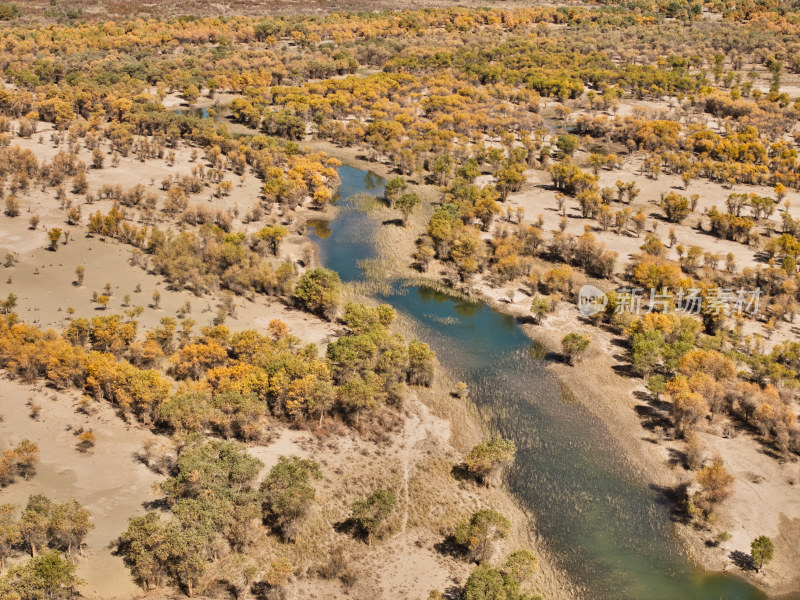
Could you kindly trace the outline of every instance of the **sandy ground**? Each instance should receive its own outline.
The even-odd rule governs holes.
[[[471,405],[449,397],[453,385],[443,372],[435,389],[418,391],[407,401],[401,429],[377,443],[345,430],[322,439],[308,432],[271,424],[266,442],[249,446],[249,451],[263,461],[262,478],[282,455],[298,454],[319,460],[327,476],[318,488],[319,515],[326,530],[325,539],[332,535],[330,523],[347,518],[350,504],[379,484],[394,489],[398,495],[397,524],[388,541],[369,547],[337,533],[332,539],[348,546],[358,578],[357,588],[349,589],[338,580],[299,577],[291,585],[297,597],[421,598],[436,588],[443,591],[464,583],[472,565],[444,554],[434,548],[442,539],[444,525],[450,527],[478,508],[492,505],[511,517],[516,529],[502,552],[535,545],[529,519],[502,488],[466,488],[450,476],[450,467],[486,435]],[[95,525],[78,566],[87,598],[128,600],[140,593],[120,559],[112,556],[108,544],[126,528],[128,517],[144,512],[143,502],[156,498],[151,485],[160,479],[133,457],[152,433],[124,424],[106,404],[91,418],[75,411],[76,396],[2,380],[0,387],[0,443],[4,449],[26,437],[40,444],[43,458],[36,477],[1,490],[0,500],[24,505],[29,495],[40,491],[59,501],[75,497],[92,512]],[[64,214],[52,192],[33,189],[20,197],[23,212],[18,218],[0,217],[0,254],[15,253],[18,261],[0,276],[0,296],[16,293],[20,318],[43,327],[63,328],[68,322],[67,308],[73,308],[76,318],[123,312],[130,305],[144,307],[139,320],[142,331],[157,325],[161,317],[176,316],[188,301],[192,305],[188,316],[196,321],[195,330],[212,322],[219,299],[213,295],[195,297],[190,292],[169,290],[161,279],[130,263],[131,248],[111,240],[85,237],[83,225],[70,227],[71,240],[53,252],[46,249],[48,227],[65,227]],[[273,298],[258,297],[252,301],[237,297],[236,314],[225,322],[231,329],[264,328],[273,317],[284,320],[292,333],[323,348],[338,332],[338,326],[292,309]],[[106,183],[119,183],[126,188],[141,183],[157,191],[162,177],[191,171],[190,148],[177,148],[175,166],[169,167],[161,160],[122,159],[120,167],[88,171],[90,190]],[[213,199],[213,207],[240,208],[243,214],[258,199],[259,183],[250,175],[241,184],[237,181],[231,198]],[[556,600],[569,598],[563,573],[555,572],[544,557],[534,589]],[[78,454],[70,427],[92,428],[98,435],[97,449],[89,455]],[[304,215],[298,215],[294,234],[282,245],[282,255],[296,261],[307,241],[301,234]],[[29,140],[13,140],[49,159],[58,151],[49,140],[49,130]],[[107,311],[98,310],[91,292],[103,293],[106,283],[111,283],[111,302]],[[26,400],[29,395],[42,399],[43,411],[39,421],[30,419]],[[89,212],[109,210],[111,201],[98,201],[92,206],[83,206],[84,220]],[[413,218],[409,231],[423,227],[428,217],[420,210]],[[28,217],[36,212],[42,218],[37,231],[28,230]],[[75,268],[81,264],[86,270],[83,286],[75,283]],[[235,221],[235,229],[256,228],[262,225]],[[190,202],[209,202],[209,193],[201,192]],[[404,228],[394,227],[394,235],[408,243]],[[157,289],[161,295],[159,307],[153,306],[152,293]],[[83,199],[67,191],[67,196],[79,205]],[[439,484],[430,488],[432,476]],[[80,158],[89,160],[84,149]]]
[[[191,310],[187,317],[196,320],[195,331],[214,320],[219,299],[210,296],[198,297],[187,291],[171,291],[161,279],[130,263],[132,248],[114,240],[98,237],[86,238],[84,225],[66,226],[65,211],[60,208],[52,190],[31,189],[27,194],[19,194],[21,213],[16,219],[0,215],[0,257],[13,252],[19,261],[11,267],[0,267],[0,297],[12,292],[19,297],[17,311],[24,320],[45,327],[62,328],[68,323],[67,307],[75,308],[75,317],[91,317],[99,314],[120,313],[131,307],[142,306],[145,310],[138,320],[144,328],[156,327],[162,317],[174,316],[189,302]],[[285,321],[293,334],[321,346],[329,340],[335,329],[332,325],[300,311],[294,310],[274,298],[257,296],[253,301],[238,296],[236,313],[225,322],[233,330],[265,327],[274,317]],[[190,173],[196,163],[191,160],[191,148],[182,146],[175,150],[176,159],[172,168],[159,158],[141,162],[132,156],[121,158],[120,166],[100,169],[89,169],[87,173],[90,190],[95,192],[104,184],[118,184],[127,189],[140,183],[163,198],[160,182],[164,177]],[[230,197],[212,198],[209,188],[191,196],[189,205],[204,204],[214,209],[238,209],[241,217],[258,202],[261,183],[249,172],[242,181],[230,172],[225,178],[233,178],[234,188]],[[293,234],[283,242],[280,257],[295,261],[302,256],[307,240],[303,236],[306,211],[279,217],[276,211],[259,222],[246,224],[236,218],[234,229],[251,232],[276,219],[288,224]],[[41,124],[39,133],[30,139],[14,138],[13,143],[33,150],[40,160],[50,160],[59,150],[50,141],[51,130]],[[85,198],[67,191],[67,197],[82,208],[84,224],[90,212],[108,212],[112,205],[111,200],[98,200],[91,206],[84,203]],[[47,250],[48,240],[46,230],[57,226],[71,232],[69,244],[61,244],[56,252]],[[104,313],[92,300],[93,291],[102,294],[107,283],[111,284],[112,292],[109,308]],[[75,285],[75,268],[80,265],[86,269],[83,286]],[[39,214],[41,221],[36,231],[30,230],[28,223],[31,214]],[[154,290],[161,294],[160,307],[154,308],[152,297]],[[87,163],[90,159],[89,153],[83,148],[78,156]],[[130,297],[129,306],[124,305],[126,296]],[[167,220],[157,226],[169,227]]]
[[[11,448],[26,438],[40,445],[41,459],[36,475],[26,481],[21,479],[0,491],[0,502],[17,504],[22,509],[30,495],[40,493],[57,502],[62,502],[75,498],[91,512],[94,527],[85,540],[84,556],[77,558],[79,576],[87,582],[82,591],[88,599],[119,600],[130,598],[139,592],[121,558],[112,556],[109,546],[116,537],[126,529],[128,518],[145,512],[142,503],[156,499],[151,486],[160,478],[145,467],[134,455],[152,435],[146,430],[125,424],[106,403],[93,403],[98,412],[92,416],[77,412],[75,403],[78,395],[73,393],[61,393],[39,386],[28,386],[14,381],[0,380],[0,449]],[[86,454],[77,451],[74,431],[81,427],[92,430],[97,437],[95,449]],[[28,397],[43,407],[37,420],[29,417]]]
[[[782,463],[765,454],[760,443],[744,434],[732,440],[716,435],[717,427],[711,427],[702,436],[706,459],[721,455],[736,478],[733,495],[719,508],[719,519],[709,531],[686,526],[679,528],[694,559],[706,569],[731,571],[750,580],[772,594],[788,593],[799,589],[794,567],[800,555],[800,499],[796,487],[800,478],[797,461]],[[619,432],[617,440],[625,448],[630,465],[644,480],[663,487],[675,486],[693,479],[693,474],[675,462],[674,457],[683,454],[683,442],[665,436],[663,430],[645,428],[648,405],[641,399],[646,391],[643,380],[619,375],[614,369],[628,365],[618,337],[584,319],[573,304],[561,303],[557,311],[540,326],[524,325],[523,329],[531,337],[541,342],[552,352],[560,352],[560,340],[568,332],[587,333],[592,339],[592,344],[579,369],[558,362],[551,365],[563,383],[612,431]],[[545,216],[545,229],[556,229],[559,217],[555,210],[554,193],[549,190],[549,174],[529,171],[529,179],[539,180],[546,185],[527,185],[523,191],[511,195],[507,204],[525,207],[526,220],[533,221],[540,212]],[[657,182],[637,175],[638,167],[627,162],[622,172],[601,173],[601,184],[612,184],[617,179],[636,180],[642,192],[633,206],[643,205],[656,222],[661,211],[650,201],[658,198],[661,191],[683,183],[676,177],[662,176]],[[734,252],[739,265],[755,264],[754,250],[744,245],[719,240],[688,227],[695,220],[690,216],[683,226],[676,226],[679,243],[700,245],[720,253]],[[510,304],[508,288],[494,288],[479,280],[473,280],[469,291],[503,312],[519,316],[528,314],[529,293],[517,289]],[[749,554],[749,541],[762,534],[771,536],[776,544],[776,560],[758,575],[740,570],[731,554],[736,550]],[[413,248],[413,239],[424,229],[427,219],[425,211],[420,211],[419,220],[413,219],[409,228],[383,227],[385,254],[403,255]],[[688,193],[701,193],[698,214],[715,204],[723,205],[729,191],[704,181],[692,181]],[[643,243],[634,237],[598,232],[598,236],[620,255],[619,266]],[[388,176],[393,175],[387,165],[363,161],[356,150],[327,147],[322,147],[351,164]],[[568,230],[580,234],[587,222],[573,209]],[[793,327],[785,322],[770,342],[796,337]],[[721,531],[728,531],[733,537],[719,548],[706,544]],[[440,193],[432,186],[418,186],[428,200],[438,200]],[[737,185],[734,191],[751,191],[770,196],[771,189]],[[669,228],[659,220],[658,233],[665,239]],[[413,274],[400,261],[389,259],[402,272]],[[796,216],[798,209],[794,201],[791,210]],[[438,266],[432,265],[428,273],[435,273]],[[758,483],[752,481],[754,473],[759,474]]]
[[[145,309],[138,320],[142,329],[157,327],[162,317],[177,317],[188,301],[192,311],[185,316],[196,321],[195,331],[213,322],[219,299],[210,295],[198,297],[188,291],[170,290],[161,278],[130,264],[131,247],[110,240],[102,241],[98,238],[79,237],[54,253],[40,247],[20,257],[20,263],[2,270],[5,277],[0,284],[0,297],[13,291],[19,297],[17,311],[21,318],[40,327],[61,329],[68,324],[67,307],[75,308],[75,317],[91,317],[107,314],[122,314],[128,307],[123,306],[125,296],[130,296],[130,307],[141,306]],[[225,324],[233,330],[256,328],[263,330],[271,320],[277,318],[287,323],[291,333],[322,347],[337,332],[337,326],[295,309],[273,298],[257,296],[253,301],[237,296],[235,316],[227,318]],[[92,300],[92,292],[104,293],[105,283],[112,283],[111,301],[107,310],[100,310]],[[75,268],[81,264],[87,269],[83,286],[75,286]],[[152,295],[157,289],[161,296],[158,309],[153,304]],[[141,292],[135,292],[137,286],[141,286]]]
[[[710,431],[701,435],[707,457],[721,456],[726,467],[736,478],[731,498],[723,505],[720,518],[713,529],[730,533],[731,538],[719,547],[707,553],[717,568],[738,573],[740,569],[733,563],[731,554],[735,552],[749,553],[751,540],[760,535],[768,535],[775,545],[775,558],[757,574],[749,572],[748,577],[775,595],[800,590],[800,577],[796,568],[800,561],[800,470],[797,460],[780,462],[767,455],[756,441],[743,434],[726,439]]]
[[[679,176],[661,174],[657,180],[639,174],[642,157],[635,154],[626,158],[622,170],[599,170],[599,187],[614,187],[618,179],[626,182],[635,181],[641,192],[632,204],[612,202],[611,209],[617,211],[629,207],[634,215],[641,209],[649,216],[646,232],[652,231],[655,224],[656,235],[669,247],[669,230],[674,227],[677,239],[676,245],[668,250],[667,258],[678,260],[677,245],[696,246],[723,256],[719,267],[724,269],[724,258],[729,253],[733,253],[739,269],[760,264],[756,256],[758,249],[736,242],[721,239],[697,230],[696,223],[702,218],[705,229],[709,229],[709,219],[703,215],[714,206],[726,213],[726,199],[732,193],[753,193],[774,198],[774,190],[765,186],[736,185],[730,190],[704,179],[693,180],[686,191]],[[544,231],[558,231],[560,218],[550,175],[545,170],[527,170],[526,175],[528,180],[521,191],[509,194],[506,206],[524,208],[526,222],[534,222],[540,214],[544,219]],[[603,232],[596,220],[582,218],[577,200],[567,199],[568,224],[565,232],[580,235],[588,225],[596,237],[619,255],[616,266],[618,272],[622,271],[634,253],[639,253],[646,233],[637,238],[633,229],[618,235],[613,229]],[[696,210],[680,224],[669,223],[663,217],[663,212],[658,206],[662,193],[667,194],[673,191],[688,197],[694,193],[700,196]],[[789,212],[796,219],[800,214],[800,195],[792,190],[785,196],[791,203]],[[779,229],[783,206],[768,220],[761,219],[758,229],[762,230],[767,227]],[[750,214],[747,209],[742,214]]]

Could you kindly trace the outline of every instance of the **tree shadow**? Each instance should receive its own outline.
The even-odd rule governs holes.
[[[451,470],[451,475],[458,481],[474,481],[474,477],[472,475],[469,471],[465,463],[460,463],[453,466]]]
[[[674,448],[668,448],[668,457],[667,461],[670,466],[674,467],[679,465],[685,468],[687,463],[687,458],[686,453]]]
[[[263,580],[252,584],[250,588],[250,592],[255,599],[262,600],[280,600],[285,598],[286,591],[277,586],[273,586]]]
[[[339,522],[334,523],[333,527],[336,532],[350,536],[357,540],[362,541],[366,543],[368,540],[368,536],[366,530],[365,532],[356,519],[352,518],[349,518]]]
[[[454,536],[450,535],[443,540],[435,544],[434,543],[434,548],[438,554],[455,559],[461,559],[465,557],[466,553],[463,547],[455,541]]]
[[[537,325],[541,322],[533,315],[520,315],[514,318],[518,323],[523,324],[528,324]]]
[[[744,571],[756,570],[756,566],[754,561],[751,556],[739,550],[730,552],[729,557],[735,565]]]
[[[627,340],[621,337],[613,337],[611,340],[611,344],[617,347],[622,348],[626,350],[629,349],[630,345]]]
[[[649,431],[653,431],[658,427],[666,429],[672,426],[672,422],[670,416],[670,404],[662,400],[657,399],[655,395],[639,390],[633,392],[634,397],[641,402],[634,408],[642,423],[643,427]]]
[[[760,263],[764,263],[765,264],[769,262],[769,254],[763,251],[757,251],[759,252],[755,252],[753,256],[755,261]]]
[[[153,510],[163,511],[167,511],[170,507],[168,502],[166,498],[162,497],[157,499],[151,500],[146,501],[142,503],[143,508],[149,511],[155,511]]]
[[[688,489],[689,483],[680,483],[674,486],[660,486],[652,484],[648,487],[658,493],[660,502],[669,508],[671,519],[675,522],[683,524],[687,524],[691,521],[691,517],[688,511]]]
[[[629,363],[625,362],[621,364],[616,364],[612,366],[612,369],[619,375],[623,377],[630,378],[638,378],[639,375],[634,366]],[[628,360],[619,355],[614,355],[612,358],[616,360]]]
[[[442,596],[444,600],[460,600],[462,597],[462,590],[457,586],[450,586],[445,589]]]

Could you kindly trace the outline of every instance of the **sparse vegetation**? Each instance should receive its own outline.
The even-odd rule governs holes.
[[[395,211],[376,231],[391,242],[393,258],[460,295],[482,294],[504,311],[558,333],[529,354],[542,358],[559,343],[566,363],[585,363],[589,387],[612,355],[616,375],[631,376],[638,410],[653,445],[668,439],[689,488],[678,511],[709,539],[719,513],[739,500],[718,448],[755,446],[778,465],[800,454],[797,398],[800,376],[795,321],[800,308],[800,226],[795,197],[800,189],[797,124],[800,105],[792,95],[800,69],[797,7],[787,2],[588,2],[569,5],[458,7],[265,16],[246,3],[211,9],[179,2],[162,15],[159,7],[81,0],[73,6],[0,2],[4,86],[0,90],[0,175],[8,296],[0,304],[0,365],[11,380],[79,395],[80,425],[64,424],[38,390],[21,409],[26,428],[67,427],[75,461],[91,461],[113,442],[92,420],[104,402],[158,440],[141,453],[149,467],[166,478],[158,488],[164,511],[132,519],[117,548],[146,594],[170,584],[186,594],[279,597],[319,574],[359,593],[364,543],[382,544],[402,521],[403,545],[415,521],[452,539],[477,565],[458,594],[466,598],[531,599],[536,558],[525,549],[505,556],[511,521],[488,506],[492,491],[463,480],[465,475],[488,486],[515,457],[516,444],[498,437],[474,446],[452,472],[453,460],[481,438],[475,435],[443,459],[432,436],[398,455],[430,453],[430,462],[471,502],[449,507],[421,482],[421,464],[367,477],[315,457],[333,450],[339,437],[379,461],[414,414],[410,406],[454,387],[428,344],[396,333],[394,308],[350,303],[366,290],[324,267],[300,236],[335,197],[340,162],[317,149],[329,148],[373,162],[390,175],[382,198],[364,193],[357,209]],[[79,584],[70,553],[81,548],[89,518],[81,506],[33,496],[19,521],[9,505],[0,506],[0,567],[21,547],[33,556],[0,579],[0,596],[20,600],[77,596]],[[288,430],[308,437],[257,482],[260,464],[242,444],[267,444]],[[35,475],[39,446],[25,439],[0,458],[0,485]],[[607,309],[583,320],[571,305],[585,283],[607,291]],[[62,281],[56,316],[38,306],[39,286]],[[758,570],[773,557],[772,542],[760,535],[750,550]],[[327,537],[335,518],[353,522],[362,536]],[[261,310],[294,316],[285,322],[246,321]],[[312,344],[293,334],[297,320],[316,328]],[[758,310],[749,311],[738,294],[758,289]],[[579,370],[541,361],[541,366],[574,378]],[[125,272],[97,275],[106,260]],[[460,383],[452,394],[465,400],[469,386]],[[695,301],[721,309],[690,311]],[[87,272],[96,291],[82,289]],[[476,400],[485,391],[469,383]]]

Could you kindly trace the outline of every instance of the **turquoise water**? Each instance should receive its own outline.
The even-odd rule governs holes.
[[[519,452],[507,478],[511,489],[535,516],[538,530],[554,558],[586,592],[582,595],[589,600],[764,600],[767,596],[738,578],[722,574],[707,574],[694,569],[679,551],[680,545],[672,530],[669,508],[659,492],[637,477],[611,433],[581,403],[569,399],[540,356],[513,319],[479,303],[466,302],[428,289],[395,282],[393,292],[375,299],[392,304],[411,324],[416,335],[431,345],[452,374],[469,385],[471,397],[494,430],[516,442]],[[325,266],[337,270],[344,281],[360,281],[363,277],[357,261],[375,256],[372,242],[381,224],[363,212],[348,209],[347,199],[358,191],[381,195],[384,181],[374,174],[347,166],[340,168],[339,214],[331,221],[313,226],[311,237],[320,246],[320,257]]]

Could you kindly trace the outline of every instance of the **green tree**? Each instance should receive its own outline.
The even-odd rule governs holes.
[[[50,513],[52,509],[52,502],[46,497],[40,494],[30,496],[25,509],[19,522],[19,531],[21,538],[30,551],[32,557],[36,557],[37,551],[47,543],[48,537],[48,528],[50,520]]]
[[[552,309],[552,304],[549,298],[538,295],[537,294],[533,299],[530,306],[530,310],[537,324],[540,324],[546,315],[550,313]]]
[[[331,270],[323,268],[316,268],[308,271],[301,276],[297,283],[293,297],[300,307],[312,313],[328,318],[332,318],[341,302],[341,282],[338,274]]]
[[[395,202],[406,192],[408,186],[404,179],[398,176],[391,179],[385,185],[384,197],[389,201],[390,206],[394,206]]]
[[[380,527],[391,513],[396,505],[396,496],[392,491],[383,489],[376,489],[365,499],[357,501],[352,505],[352,516],[359,526],[362,531],[366,533],[368,541],[373,540],[373,535],[377,535]]]
[[[516,446],[512,440],[497,437],[477,445],[468,453],[465,459],[465,464],[470,473],[479,481],[489,485],[490,476],[504,465],[513,461],[517,450]]]
[[[174,582],[184,589],[188,597],[192,597],[195,585],[205,571],[209,563],[205,550],[209,540],[205,533],[196,528],[189,528],[181,529],[173,528],[167,536],[164,549],[167,553],[167,559],[168,571]]]
[[[572,364],[587,350],[590,344],[590,338],[586,335],[582,335],[575,333],[569,333],[561,340],[563,352],[569,363]]]
[[[762,535],[753,540],[751,543],[751,557],[756,565],[756,571],[759,572],[763,565],[772,560],[774,555],[774,545],[769,537]]]
[[[311,484],[312,479],[320,479],[322,475],[319,463],[294,456],[280,456],[277,463],[271,470],[261,487],[264,515],[267,521],[280,532],[284,538],[294,541],[297,537],[296,523],[306,515],[316,496],[316,491]]]
[[[467,520],[457,526],[454,536],[455,542],[469,551],[474,560],[481,561],[487,560],[493,554],[494,544],[500,539],[507,537],[511,526],[509,519],[497,511],[490,509],[483,509],[476,512]]]
[[[403,221],[404,225],[407,225],[409,217],[421,201],[416,193],[406,193],[399,197],[396,202],[396,207],[403,215]]]
[[[630,352],[632,364],[643,378],[647,378],[653,370],[659,363],[661,359],[661,355],[665,342],[661,333],[658,330],[653,329],[634,334],[631,344],[631,348]]]
[[[0,597],[7,599],[32,600],[67,600],[80,597],[77,588],[84,583],[75,575],[76,565],[63,557],[56,551],[50,551],[34,558],[24,565],[12,567],[8,573],[0,582]]]
[[[579,145],[579,141],[576,136],[569,134],[562,134],[557,139],[555,144],[557,148],[562,155],[571,156],[577,149]]]
[[[80,554],[82,554],[82,548],[83,540],[93,527],[90,512],[81,505],[78,501],[73,499],[62,504],[53,505],[51,510],[47,529],[48,545],[53,548],[64,551],[69,555],[75,547]]]
[[[521,549],[510,554],[503,565],[501,571],[507,580],[512,580],[517,586],[526,583],[532,578],[538,567],[538,559],[530,550]]]
[[[408,380],[411,385],[419,385],[430,386],[433,381],[436,365],[436,355],[429,345],[418,340],[414,340],[409,343],[408,350],[409,361]]]
[[[472,572],[467,580],[464,590],[464,600],[509,600],[509,595],[506,588],[506,582],[501,573],[496,569],[487,565],[479,565]]]
[[[145,515],[130,518],[128,528],[116,541],[117,552],[122,556],[125,563],[131,571],[135,581],[147,591],[160,586],[165,575],[164,565],[161,560],[168,533],[157,512],[149,512]]]
[[[0,572],[4,571],[7,558],[11,555],[13,547],[21,541],[19,530],[15,517],[18,506],[11,504],[4,504],[0,506]]]
[[[260,461],[249,454],[242,443],[218,440],[211,440],[206,443],[188,448],[182,452],[176,466],[176,474],[165,481],[160,485],[169,502],[174,502],[181,498],[194,497],[209,493],[225,497],[247,490],[263,465]]]
[[[8,314],[14,311],[17,305],[18,300],[18,296],[11,291],[6,298],[6,299],[0,302],[0,314]]]

